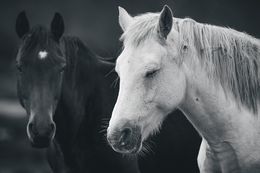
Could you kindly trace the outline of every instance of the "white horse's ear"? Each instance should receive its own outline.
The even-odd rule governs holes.
[[[133,17],[129,15],[127,11],[123,8],[119,6],[118,8],[119,10],[119,23],[123,31],[125,31],[130,24],[132,23],[133,19]]]
[[[158,31],[159,35],[165,39],[167,39],[167,37],[170,32],[172,28],[173,20],[172,10],[166,5],[165,5],[162,10],[160,14],[158,27]]]

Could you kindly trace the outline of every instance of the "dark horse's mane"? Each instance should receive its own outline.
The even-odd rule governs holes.
[[[93,67],[93,62],[97,62],[98,60],[96,55],[88,49],[85,45],[78,37],[72,36],[66,36],[62,38],[62,42],[65,54],[69,69],[75,69],[75,66],[74,66],[79,59],[82,59],[84,62],[84,64],[90,66],[88,67]]]
[[[71,114],[75,114],[75,116],[78,114],[85,114],[86,109],[85,104],[90,97],[90,93],[85,93],[94,89],[94,83],[92,82],[92,78],[95,67],[96,61],[94,54],[92,54],[80,40],[80,39],[76,37],[67,36],[62,38],[61,43],[66,61],[66,68],[64,74],[62,93],[61,95],[60,102],[61,103],[65,104]],[[68,121],[68,123],[73,123],[76,121],[80,121],[81,117],[77,117],[77,119]],[[75,127],[71,129],[76,130]],[[64,106],[61,107],[64,108]]]
[[[90,51],[84,44],[80,39],[74,36],[67,36],[62,38],[62,46],[64,50],[63,51],[66,58],[66,75],[69,75],[71,82],[72,87],[77,88],[75,87],[80,87],[84,81],[88,82],[88,86],[94,84],[88,80],[92,79],[93,73],[96,67],[98,60],[95,54]],[[79,80],[82,79],[84,80]]]
[[[67,66],[67,73],[69,73],[70,74],[72,78],[72,82],[84,82],[82,81],[76,80],[82,77],[89,79],[85,81],[89,82],[88,80],[94,80],[93,78],[93,74],[97,69],[100,62],[102,62],[107,65],[113,69],[114,67],[114,62],[113,64],[114,59],[110,58],[104,58],[97,55],[90,50],[78,37],[72,36],[66,36],[62,38],[62,45],[64,54],[65,54]],[[96,82],[91,82],[92,83],[88,83],[88,85],[94,84]],[[80,73],[82,75],[76,75]],[[74,83],[75,86],[78,83]]]

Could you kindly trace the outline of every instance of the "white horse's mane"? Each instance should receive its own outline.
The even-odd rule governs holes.
[[[126,42],[130,42],[135,46],[137,46],[142,42],[150,38],[155,36],[155,33],[157,29],[157,23],[159,18],[159,14],[155,13],[147,13],[137,16],[134,17],[134,21],[133,22],[122,35],[120,39],[122,41]]]
[[[195,47],[202,64],[213,79],[220,82],[225,91],[230,91],[234,96],[238,102],[243,104],[255,113],[258,113],[258,106],[260,99],[260,41],[257,39],[247,34],[233,30],[233,29],[206,24],[197,23],[193,20],[188,18],[184,19],[179,19],[173,18],[173,28],[180,33],[179,46],[186,45],[189,47]],[[158,36],[157,32],[157,28],[159,17],[159,13],[147,13],[134,17],[134,21],[124,33],[121,37],[124,43],[131,42],[132,45],[137,46],[142,42],[150,38],[155,38]]]

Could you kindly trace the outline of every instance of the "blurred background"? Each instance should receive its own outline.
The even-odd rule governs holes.
[[[50,173],[50,170],[44,158],[44,150],[39,150],[31,148],[26,135],[26,124],[27,120],[24,111],[18,103],[16,95],[15,58],[17,49],[19,44],[19,40],[14,29],[16,17],[20,11],[25,10],[32,26],[36,24],[49,25],[55,11],[59,12],[63,15],[65,22],[66,34],[79,36],[93,51],[102,56],[117,56],[121,49],[121,44],[118,40],[122,32],[118,24],[118,5],[124,7],[130,14],[134,15],[145,12],[156,12],[161,10],[164,4],[168,4],[172,9],[175,17],[190,17],[199,22],[231,27],[237,30],[246,32],[260,39],[260,0],[155,0],[69,0],[0,0],[0,173]],[[200,141],[199,137],[181,113],[179,111],[175,116],[171,116],[166,120],[161,134],[153,140],[160,141],[160,145],[155,147],[154,152],[142,160],[147,170],[157,170],[163,172],[168,172],[165,163],[170,163],[174,168],[174,164],[183,163],[187,160],[192,160],[195,165],[187,165],[183,164],[183,170],[189,166],[194,167],[193,172],[197,172],[196,163],[196,157]],[[179,151],[180,155],[177,160],[171,159],[171,152],[165,151],[156,153],[157,151],[165,149],[170,145],[176,151],[182,149],[182,142],[189,147],[183,151]],[[184,153],[194,153],[192,158],[186,158]],[[176,139],[169,139],[173,133],[175,134]],[[177,169],[176,172],[186,172]],[[193,132],[187,136],[187,132]],[[185,122],[185,126],[181,125]]]

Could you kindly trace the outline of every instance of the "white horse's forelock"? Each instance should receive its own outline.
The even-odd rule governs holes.
[[[257,39],[245,33],[239,32],[229,28],[221,27],[205,24],[198,23],[189,18],[181,19],[174,18],[173,27],[180,33],[179,46],[184,45],[195,47],[199,57],[198,57],[203,67],[205,68],[209,75],[215,81],[219,81],[226,92],[228,91],[232,93],[238,103],[241,103],[247,107],[255,113],[258,113],[258,106],[260,99],[260,41]],[[157,28],[159,17],[159,13],[147,13],[134,17],[134,21],[132,25],[128,27],[121,37],[121,39],[125,44],[130,42],[133,46],[137,46],[146,40],[157,36]]]
[[[159,13],[147,13],[137,16],[134,17],[135,20],[134,21],[126,30],[122,35],[120,39],[122,41],[125,43],[128,42],[132,43],[134,46],[138,46],[141,42],[146,40],[149,38],[154,37],[157,29],[157,24],[159,17]]]

